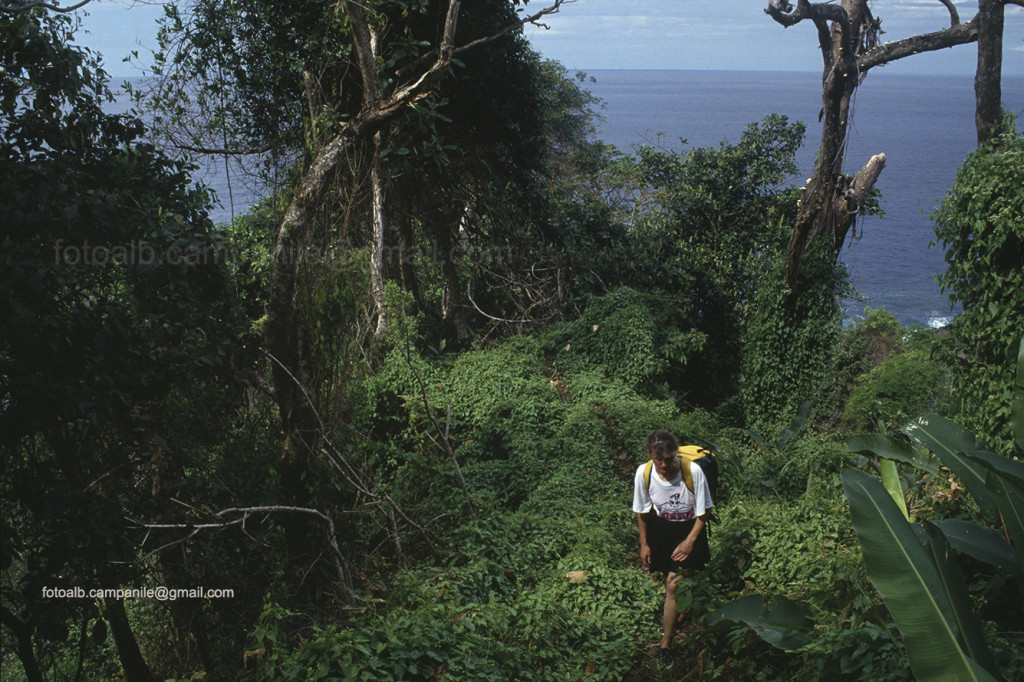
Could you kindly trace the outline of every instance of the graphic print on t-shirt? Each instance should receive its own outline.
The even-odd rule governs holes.
[[[678,521],[692,519],[694,515],[694,497],[684,485],[681,474],[669,482],[665,482],[656,477],[652,482],[650,496],[659,517],[670,520]]]

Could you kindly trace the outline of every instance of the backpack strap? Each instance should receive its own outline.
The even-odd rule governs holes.
[[[683,465],[683,474],[686,485],[689,491],[695,495],[695,491],[690,464],[710,454],[707,450],[695,445],[685,445],[678,448],[677,454]]]
[[[692,476],[691,461],[685,458],[680,458],[681,462],[681,466],[684,482],[688,490],[695,495],[694,485]]]
[[[694,485],[692,477],[692,472],[690,468],[690,460],[684,456],[679,456],[684,482],[687,488],[694,495]],[[643,471],[643,478],[645,486],[649,493],[650,487],[650,483],[653,466],[653,458],[645,464]]]

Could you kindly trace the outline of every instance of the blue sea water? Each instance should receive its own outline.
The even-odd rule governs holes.
[[[866,218],[840,254],[860,297],[844,301],[847,320],[863,317],[865,306],[885,308],[904,324],[921,324],[937,327],[950,322],[955,313],[934,277],[945,269],[942,247],[929,245],[935,239],[930,215],[952,185],[958,168],[976,145],[973,84],[971,76],[905,75],[878,69],[871,72],[855,96],[847,160],[849,172],[854,173],[872,155],[884,151],[888,160],[877,184],[885,217]],[[713,146],[724,140],[737,142],[746,126],[774,112],[807,123],[806,141],[796,157],[802,174],[793,180],[801,185],[812,169],[821,131],[817,118],[821,106],[820,75],[811,73],[710,71],[598,70],[587,73],[594,79],[584,85],[604,102],[599,137],[627,152],[642,143],[678,149]],[[238,168],[226,175],[223,159],[211,160],[197,176],[216,191],[222,205],[211,216],[219,223],[243,212],[259,191],[245,186]],[[1003,102],[1024,121],[1024,77],[1003,78]]]
[[[847,318],[862,318],[864,307],[885,308],[905,324],[944,325],[955,314],[934,278],[946,268],[941,246],[929,247],[935,236],[930,218],[939,200],[950,190],[961,162],[976,146],[973,81],[970,76],[908,75],[873,70],[855,94],[847,160],[849,173],[856,172],[871,155],[884,151],[888,160],[877,184],[885,217],[866,219],[840,255],[861,298],[845,302]],[[737,142],[746,125],[776,112],[807,124],[806,141],[797,158],[802,175],[794,180],[801,185],[812,168],[822,129],[817,119],[821,104],[820,76],[812,73],[600,70],[587,72],[595,80],[586,84],[590,91],[605,102],[599,137],[627,151],[642,143],[678,149],[713,146],[724,140]],[[1003,78],[1003,104],[1021,115],[1024,111],[1024,78]]]

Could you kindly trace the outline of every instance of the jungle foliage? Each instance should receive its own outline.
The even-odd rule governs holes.
[[[313,445],[290,474],[281,448],[286,422],[265,341],[275,242],[296,173],[361,99],[346,9],[330,3],[201,2],[167,11],[159,82],[140,113],[110,116],[105,74],[88,52],[71,45],[72,23],[42,10],[0,14],[4,233],[0,282],[0,420],[3,447],[1,594],[3,679],[530,680],[902,680],[959,670],[978,679],[1023,677],[1020,444],[1024,422],[1020,240],[1020,136],[1009,132],[970,157],[936,218],[951,267],[943,283],[965,310],[948,335],[900,325],[882,309],[844,327],[839,299],[849,285],[828,248],[805,253],[795,295],[785,283],[785,255],[800,190],[788,185],[805,128],[778,115],[750,124],[739,139],[708,148],[616,150],[594,138],[599,105],[562,66],[541,60],[516,30],[459,55],[442,87],[386,126],[379,144],[359,146],[326,193],[299,258],[295,307],[311,384],[296,382],[315,419],[297,442]],[[679,589],[686,616],[672,672],[659,669],[646,648],[659,640],[663,586],[640,570],[631,489],[646,437],[656,427],[717,451],[722,472],[710,566]],[[218,154],[263,149],[273,192],[230,225],[211,225],[208,193],[147,140],[156,135],[179,149],[219,144]],[[383,0],[364,3],[384,73],[401,73],[428,58],[443,2]],[[387,176],[385,248],[403,255],[384,265],[385,311],[374,298],[367,162],[376,152]],[[49,599],[43,587],[138,588],[232,588],[227,599]],[[466,9],[466,41],[489,34],[515,16],[514,4],[495,0]],[[914,587],[892,581],[912,569],[927,577]],[[289,475],[306,496],[300,506],[286,496]],[[288,544],[299,519],[305,543],[300,553]],[[948,637],[922,644],[921,633],[938,629]]]
[[[953,187],[934,215],[937,239],[946,250],[947,269],[940,282],[952,301],[963,305],[963,314],[957,317],[949,332],[954,384],[965,415],[965,424],[993,443],[999,452],[1010,455],[1010,410],[1013,369],[1024,316],[1024,170],[1024,136],[1014,130],[1012,119],[1008,117],[1003,130],[967,158],[958,173]]]

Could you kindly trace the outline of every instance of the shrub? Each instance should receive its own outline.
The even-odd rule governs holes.
[[[879,420],[898,425],[913,416],[935,408],[942,401],[947,372],[943,366],[933,361],[923,351],[910,351],[894,355],[858,379],[844,411],[844,419],[853,430],[870,430]]]
[[[933,216],[937,239],[946,249],[947,271],[938,278],[951,303],[961,303],[963,312],[956,317],[950,331],[952,352],[947,355],[952,367],[955,393],[961,401],[966,427],[976,431],[1004,455],[1012,449],[1009,423],[1011,388],[1020,332],[1024,327],[1024,137],[1010,128],[1007,132],[993,137],[986,145],[969,155],[960,169],[953,187]]]

